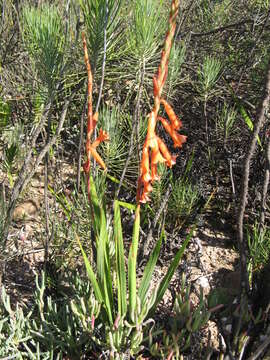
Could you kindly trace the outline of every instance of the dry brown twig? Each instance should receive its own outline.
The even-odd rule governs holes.
[[[239,206],[237,222],[237,232],[239,249],[240,253],[241,273],[241,291],[243,295],[246,292],[248,295],[250,289],[248,276],[247,269],[247,252],[246,245],[244,241],[243,230],[243,222],[247,201],[249,181],[250,167],[250,163],[256,148],[257,141],[258,135],[265,121],[265,115],[269,108],[270,96],[270,62],[269,60],[265,81],[264,94],[260,106],[258,107],[255,125],[254,130],[252,134],[250,143],[249,147],[244,164],[242,180],[241,185],[241,192],[239,202]]]

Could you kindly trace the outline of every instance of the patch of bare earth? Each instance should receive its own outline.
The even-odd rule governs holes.
[[[10,297],[14,303],[18,302],[22,304],[26,304],[30,302],[33,295],[33,291],[35,287],[35,279],[36,275],[41,269],[44,263],[44,253],[45,223],[44,216],[45,212],[44,207],[44,166],[40,165],[18,202],[13,215],[12,225],[9,232],[8,242],[9,256],[6,263],[4,279],[4,284]],[[67,163],[63,163],[61,171],[60,183],[62,183],[63,193],[65,190],[65,185],[74,174],[73,168]],[[56,176],[49,175],[49,184],[53,189],[57,182],[59,188],[59,174],[55,166],[50,172]],[[48,192],[49,203],[52,207],[55,205],[53,195]],[[5,184],[8,189],[7,180]]]

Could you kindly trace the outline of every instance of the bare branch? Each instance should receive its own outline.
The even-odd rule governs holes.
[[[247,201],[250,169],[250,165],[251,159],[255,151],[257,142],[258,135],[263,124],[265,119],[265,115],[269,107],[270,95],[270,62],[269,60],[267,73],[266,77],[265,90],[265,95],[263,96],[261,104],[258,109],[256,118],[257,118],[254,129],[245,161],[244,166],[241,187],[241,192],[240,197],[237,224],[238,244],[239,244],[241,267],[241,282],[242,294],[245,290],[248,294],[249,290],[249,284],[247,271],[246,248],[246,244],[244,243],[243,230],[243,222]]]
[[[265,166],[265,171],[263,189],[262,194],[261,209],[260,220],[260,224],[259,229],[260,227],[260,232],[262,232],[264,228],[265,217],[266,205],[267,194],[268,190],[270,173],[270,137],[268,137],[268,140],[266,148],[265,161],[266,161]]]

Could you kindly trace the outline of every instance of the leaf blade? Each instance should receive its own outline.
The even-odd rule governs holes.
[[[171,279],[176,269],[191,238],[196,225],[194,225],[185,240],[181,247],[176,254],[174,258],[174,259],[170,265],[166,274],[162,280],[159,286],[159,288],[157,292],[157,296],[155,302],[150,310],[149,314],[151,315],[155,311],[157,306],[162,299],[164,294],[168,287]]]
[[[137,205],[136,211],[135,214],[135,220],[133,228],[132,242],[130,248],[128,262],[128,276],[129,298],[129,315],[131,320],[134,321],[134,316],[136,304],[136,268],[137,256],[139,236],[140,222],[140,205]]]
[[[104,302],[103,296],[97,281],[96,277],[88,259],[77,234],[75,232],[75,236],[80,248],[81,252],[83,256],[84,261],[88,277],[93,287],[94,292],[97,299],[100,303]]]
[[[164,235],[162,231],[162,234],[159,239],[145,267],[143,275],[140,286],[138,291],[138,295],[142,304],[146,301],[145,300],[150,284],[154,269],[157,262],[160,251],[161,246],[163,237]]]
[[[126,313],[127,309],[126,296],[126,279],[125,272],[124,253],[123,238],[121,220],[119,201],[115,200],[114,207],[114,232],[116,248],[116,263],[117,281],[118,287],[117,285],[118,299],[118,313],[122,316]]]

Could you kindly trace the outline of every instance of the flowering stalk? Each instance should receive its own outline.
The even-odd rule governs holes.
[[[171,48],[176,26],[176,19],[179,7],[179,0],[172,0],[169,22],[169,28],[165,39],[164,48],[162,52],[160,64],[157,73],[153,78],[154,106],[151,112],[148,116],[148,129],[146,138],[142,152],[142,158],[140,168],[140,175],[137,188],[137,204],[146,202],[150,200],[148,195],[152,190],[152,182],[159,179],[157,171],[157,163],[165,163],[169,168],[176,163],[176,155],[171,155],[165,143],[157,136],[155,132],[157,121],[161,122],[166,131],[171,137],[174,143],[174,148],[181,147],[186,140],[186,136],[178,134],[178,131],[182,125],[182,124],[167,101],[161,98],[163,89],[168,73],[168,64]],[[169,118],[170,122],[158,115],[161,103],[163,105]]]
[[[109,140],[109,137],[107,133],[101,129],[100,130],[99,135],[95,141],[91,144],[91,137],[96,126],[98,119],[98,115],[97,111],[93,116],[92,97],[93,83],[93,79],[89,59],[85,34],[83,31],[82,36],[84,52],[84,58],[87,71],[88,79],[88,83],[87,87],[88,91],[87,119],[87,126],[86,149],[86,153],[87,159],[83,166],[85,173],[87,177],[87,188],[89,200],[90,200],[90,174],[91,160],[91,156],[93,156],[97,163],[106,171],[106,166],[104,162],[96,150],[97,147],[101,142]]]

